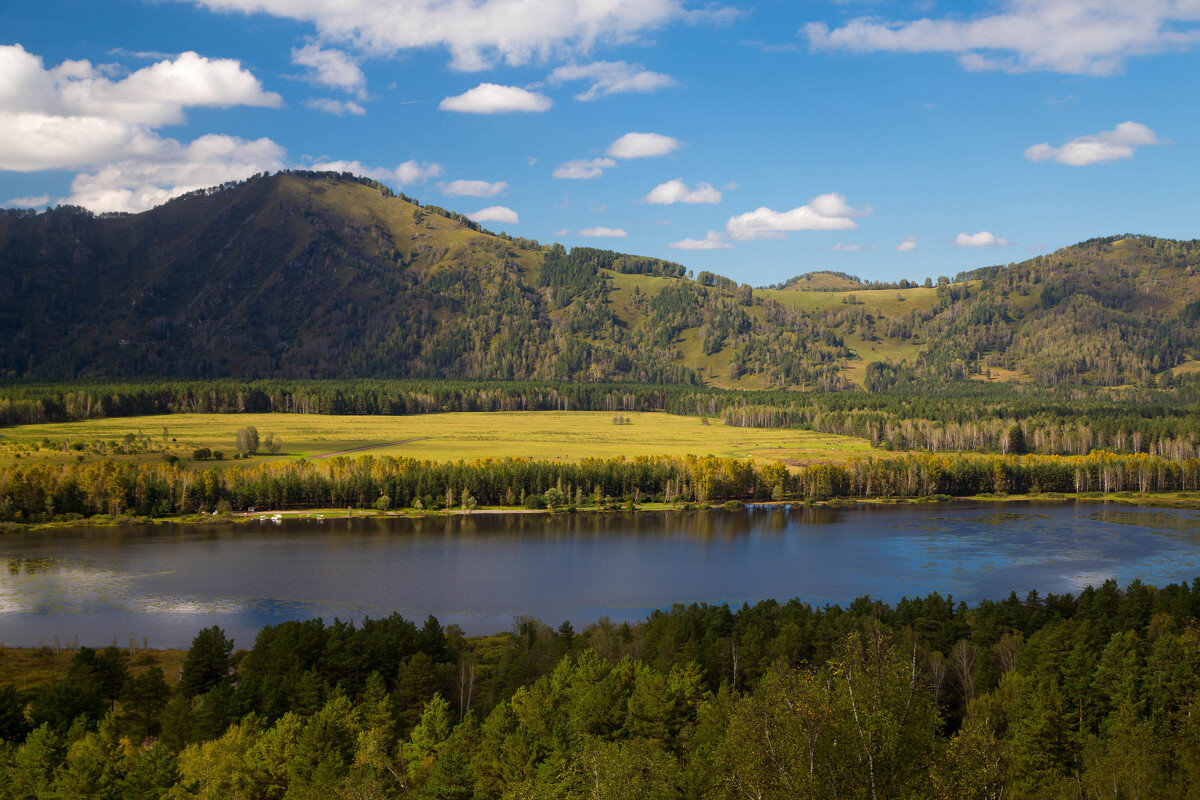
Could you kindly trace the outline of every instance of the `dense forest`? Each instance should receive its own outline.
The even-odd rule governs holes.
[[[872,390],[915,379],[961,380],[985,377],[995,368],[1040,385],[1166,387],[1180,378],[1175,369],[1200,357],[1200,244],[1129,235],[1094,239],[1029,261],[932,279],[867,283],[840,273],[815,273],[759,290],[705,270],[693,274],[674,262],[589,248],[565,248],[487,231],[463,215],[398,195],[374,181],[329,173],[290,172],[195,192],[138,215],[94,215],[80,208],[0,212],[0,380],[69,380],[131,377],[214,378],[389,378],[628,382],[836,391],[860,384]]]
[[[24,691],[0,688],[0,799],[287,798],[640,798],[893,800],[1182,798],[1200,792],[1200,731],[1194,708],[1200,696],[1200,582],[1156,588],[1136,582],[1122,589],[1111,581],[1073,595],[1029,595],[968,605],[934,594],[889,605],[863,597],[846,608],[771,601],[735,609],[718,605],[678,606],[631,625],[600,620],[581,631],[520,618],[506,635],[472,639],[430,617],[421,626],[397,616],[360,622],[297,621],[267,627],[242,651],[215,626],[197,634],[177,676],[164,674],[152,651],[114,647],[75,650],[68,672]]]

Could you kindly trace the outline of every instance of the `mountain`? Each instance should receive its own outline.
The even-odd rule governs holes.
[[[649,381],[743,387],[845,388],[857,382],[879,386],[907,375],[1112,384],[1144,382],[1199,357],[1200,243],[1136,237],[1097,239],[1028,261],[919,284],[867,284],[841,273],[812,273],[772,288],[751,288],[707,271],[692,275],[672,262],[587,248],[571,250],[488,232],[464,216],[396,194],[376,182],[347,175],[293,172],[268,175],[183,196],[140,215],[95,215],[78,208],[0,212],[0,375],[10,379],[67,379],[135,376],[340,378],[391,377]]]

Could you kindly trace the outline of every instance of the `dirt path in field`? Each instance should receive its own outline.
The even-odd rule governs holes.
[[[388,447],[426,440],[434,437],[425,436],[390,442],[374,444],[313,456],[310,460],[314,460],[347,455],[373,449],[384,447]]]

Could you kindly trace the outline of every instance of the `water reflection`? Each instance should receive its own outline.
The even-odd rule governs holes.
[[[579,627],[604,615],[629,621],[680,602],[750,602],[770,598],[846,603],[864,593],[890,601],[935,590],[968,601],[1030,590],[1068,592],[1111,577],[1160,583],[1191,579],[1200,568],[1200,517],[1195,512],[1082,505],[1040,506],[981,504],[977,506],[891,506],[840,508],[764,505],[741,510],[557,515],[493,514],[415,519],[297,519],[244,525],[77,529],[10,535],[0,540],[0,555],[9,567],[0,573],[0,642],[29,645],[56,635],[95,644],[146,636],[156,646],[184,645],[204,625],[221,624],[244,646],[264,624],[313,616],[355,618],[399,612],[417,620],[430,612],[475,634],[507,629],[515,616],[531,615],[556,624],[566,618]]]

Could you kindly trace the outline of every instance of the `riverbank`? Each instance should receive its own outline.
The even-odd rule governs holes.
[[[217,524],[269,522],[279,519],[308,519],[329,521],[351,518],[394,518],[407,519],[455,516],[508,515],[553,515],[599,513],[673,512],[678,513],[777,507],[844,508],[937,504],[1028,503],[1061,504],[1083,502],[1161,508],[1200,509],[1200,492],[1133,493],[1080,492],[1076,493],[983,494],[957,497],[942,495],[912,497],[834,498],[823,500],[769,500],[731,501],[724,503],[614,503],[601,506],[566,507],[555,509],[531,509],[519,506],[491,506],[468,509],[457,508],[432,510],[403,509],[397,510],[314,508],[308,509],[237,511],[229,514],[199,514],[168,516],[99,515],[37,523],[0,523],[0,532],[14,532],[85,527],[117,527],[182,524]]]

